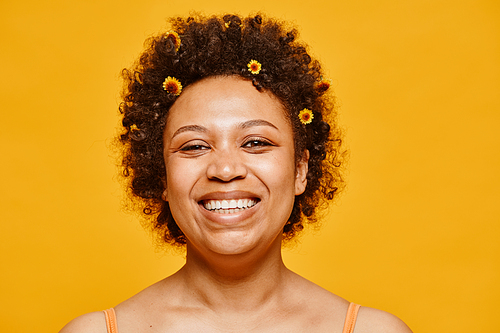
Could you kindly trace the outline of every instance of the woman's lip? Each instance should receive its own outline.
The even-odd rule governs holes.
[[[260,204],[260,200],[258,200],[256,204],[251,207],[237,211],[238,212],[228,213],[224,214],[212,211],[205,208],[201,201],[198,206],[203,216],[204,216],[209,220],[216,223],[224,225],[237,224],[240,222],[244,221],[256,213]]]
[[[203,201],[212,200],[228,200],[249,199],[253,199],[257,201],[261,201],[260,200],[259,196],[254,193],[246,191],[236,191],[224,191],[226,192],[220,191],[207,193],[201,196],[198,200],[199,203],[203,203]]]
[[[245,199],[215,200],[204,200],[199,203],[204,206],[206,210],[215,210],[219,212],[223,211],[227,211],[233,209],[247,209],[252,207],[260,200],[256,199],[246,198]]]

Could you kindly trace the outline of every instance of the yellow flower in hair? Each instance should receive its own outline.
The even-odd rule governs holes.
[[[171,30],[165,34],[165,39],[167,39],[171,38],[174,44],[176,51],[178,51],[180,47],[181,43],[180,37],[179,36],[175,31]]]
[[[243,24],[239,23],[241,24],[235,23],[237,22],[227,21],[229,22],[225,22],[224,24],[226,28],[229,28],[232,22],[233,23],[238,24],[239,27],[243,27]]]
[[[247,65],[248,66],[248,70],[253,74],[259,74],[260,70],[261,70],[262,66],[258,61],[252,59]]]
[[[174,77],[172,77],[168,76],[163,83],[163,86],[164,90],[171,94],[178,96],[181,93],[182,89],[182,85],[180,81]]]
[[[301,110],[298,116],[302,124],[306,125],[311,123],[314,117],[313,112],[310,110],[306,108],[302,109],[304,110]]]
[[[324,92],[329,89],[332,83],[333,82],[329,79],[326,79],[322,77],[321,77],[320,81],[316,86],[316,90],[320,93]]]

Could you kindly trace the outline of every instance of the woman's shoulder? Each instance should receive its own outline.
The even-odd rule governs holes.
[[[308,308],[313,310],[314,313],[323,315],[327,320],[333,326],[338,328],[338,323],[344,323],[348,310],[350,302],[343,298],[303,278],[299,277],[297,281],[300,283],[301,290],[307,295],[308,303]],[[412,332],[404,322],[397,317],[387,312],[373,308],[361,306],[358,312],[354,333],[362,333],[366,332],[373,333],[410,333]]]
[[[63,327],[59,333],[107,333],[106,324],[104,313],[101,311],[99,312],[93,312],[82,315],[70,321],[67,325]]]
[[[158,283],[156,283],[117,305],[113,308],[117,314],[119,320],[129,319],[136,321],[138,316],[144,313],[148,308],[147,304],[149,303],[154,295],[159,296]],[[104,311],[97,311],[88,313],[75,318],[66,325],[62,329],[59,333],[107,333],[106,317]]]
[[[408,326],[400,319],[394,315],[384,311],[373,308],[367,307],[362,306],[359,310],[358,317],[355,326],[354,333],[361,333],[365,332],[376,333],[410,333],[412,332]]]

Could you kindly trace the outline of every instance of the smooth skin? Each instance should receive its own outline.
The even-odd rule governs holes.
[[[295,163],[292,127],[280,102],[270,92],[258,92],[250,82],[237,77],[209,77],[187,87],[171,108],[164,134],[164,154],[167,181],[162,198],[169,202],[173,216],[187,239],[186,264],[175,274],[151,286],[115,307],[119,333],[154,332],[341,332],[349,302],[286,269],[281,256],[282,229],[291,212],[295,196],[303,193],[306,187],[308,152],[304,152],[299,162]],[[361,307],[354,332],[412,332],[401,320],[383,311]],[[78,317],[63,328],[61,332],[106,333],[106,327],[103,312],[95,312]],[[224,214],[212,210],[207,204],[223,200],[247,202],[252,201],[249,208],[240,209]]]

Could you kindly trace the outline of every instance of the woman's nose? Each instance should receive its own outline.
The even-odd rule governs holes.
[[[207,177],[212,180],[216,180],[226,182],[237,179],[242,179],[246,177],[248,171],[246,166],[237,152],[231,151],[220,151],[212,155],[212,159],[207,169]]]

